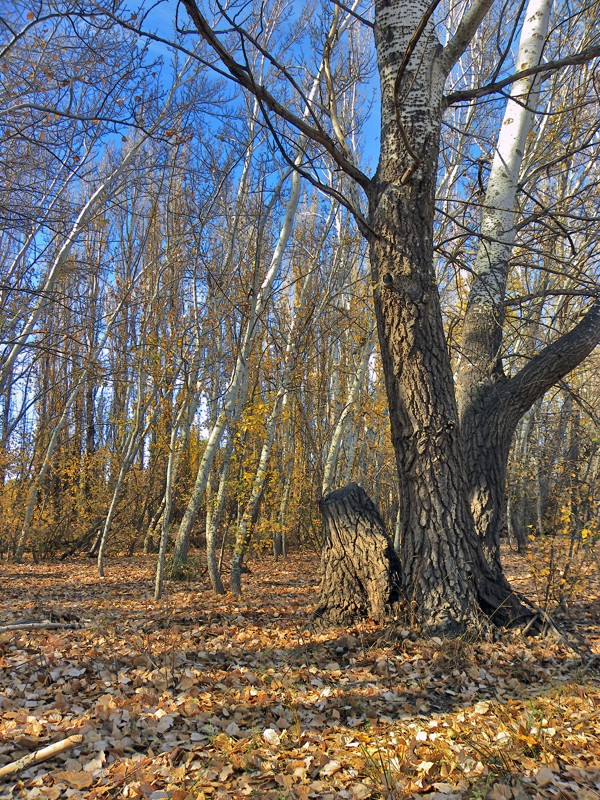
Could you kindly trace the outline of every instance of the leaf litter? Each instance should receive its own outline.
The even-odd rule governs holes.
[[[255,561],[242,598],[213,596],[205,576],[189,584],[169,583],[163,601],[152,600],[154,559],[142,557],[112,562],[106,579],[99,579],[89,560],[2,566],[0,625],[46,621],[54,626],[0,632],[0,767],[74,733],[84,736],[81,745],[0,782],[0,798],[58,798],[184,800],[263,798],[267,800],[350,800],[424,798],[431,800],[600,800],[600,678],[564,638],[533,639],[507,633],[494,642],[420,639],[410,629],[378,626],[368,620],[349,629],[312,634],[306,627],[318,595],[318,564],[315,558],[296,554],[283,562]],[[591,574],[585,594],[563,617],[566,629],[579,632],[596,655],[600,654],[600,584]],[[511,555],[509,567],[527,590],[523,562]]]

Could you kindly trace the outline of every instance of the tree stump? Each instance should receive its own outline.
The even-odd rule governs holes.
[[[324,539],[321,563],[322,581],[319,605],[314,614],[313,625],[314,629],[351,624],[362,618],[371,618],[381,623],[389,617],[400,600],[401,573],[400,562],[377,509],[361,487],[354,483],[325,496],[319,503],[323,523]]]

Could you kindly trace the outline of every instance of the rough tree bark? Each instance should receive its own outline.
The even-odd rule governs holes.
[[[494,580],[501,580],[500,541],[504,518],[507,468],[511,443],[518,421],[546,391],[582,361],[600,340],[600,309],[597,303],[591,307],[584,321],[565,336],[537,355],[525,370],[536,379],[532,382],[524,381],[521,372],[510,381],[503,372],[502,355],[506,296],[510,259],[516,235],[515,218],[520,174],[526,148],[526,142],[538,103],[539,85],[536,75],[528,75],[512,85],[499,133],[485,197],[480,241],[463,329],[457,384],[460,423],[464,445],[465,464],[471,509],[486,559],[491,567]],[[533,68],[540,63],[547,38],[552,0],[529,0],[525,13],[516,62],[520,69]]]
[[[485,555],[496,581],[502,570],[499,551],[506,491],[506,473],[511,442],[519,420],[546,392],[579,364],[596,346],[600,338],[600,302],[597,301],[574,328],[541,351],[511,379],[502,375],[485,385],[482,380],[472,392],[468,403],[461,404],[461,428],[466,445],[465,459],[471,504]]]
[[[391,430],[398,470],[401,505],[401,529],[400,556],[404,595],[414,602],[428,628],[448,628],[479,620],[479,604],[473,576],[472,552],[476,537],[467,495],[460,434],[452,374],[433,267],[433,222],[435,183],[442,114],[442,96],[445,77],[444,55],[430,21],[414,45],[414,34],[429,10],[427,0],[412,4],[382,0],[376,3],[375,36],[382,95],[381,150],[379,165],[368,191],[369,202],[370,252],[375,307],[390,414]],[[414,53],[407,63],[405,55],[411,46]]]
[[[398,605],[400,598],[400,563],[382,520],[375,507],[361,487],[355,483],[324,496],[320,503],[324,532],[324,544],[322,554],[322,583],[319,604],[313,616],[313,626],[317,629],[332,625],[343,626],[362,618],[369,617],[379,622],[386,620]]]

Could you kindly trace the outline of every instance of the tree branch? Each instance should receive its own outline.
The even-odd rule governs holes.
[[[570,331],[546,347],[526,364],[504,387],[507,394],[509,413],[515,414],[519,417],[529,409],[533,403],[583,361],[600,342],[600,299],[596,299],[582,320]]]
[[[374,23],[359,14],[351,8],[344,4],[338,0],[333,0],[333,3],[340,8],[363,24],[372,29],[374,29]]]
[[[37,764],[50,759],[59,754],[82,743],[83,739],[83,735],[77,734],[65,739],[51,744],[33,753],[28,754],[25,756],[0,768],[0,779],[2,779],[19,772],[32,765]]]
[[[516,73],[504,79],[490,83],[474,89],[460,90],[447,95],[445,99],[445,106],[447,107],[456,103],[481,97],[501,91],[508,86],[524,78],[534,75],[544,75],[568,66],[574,66],[586,63],[600,56],[600,45],[596,45],[578,53],[531,67]]]
[[[453,36],[444,49],[443,58],[444,70],[448,73],[466,49],[495,0],[475,0],[465,12]]]
[[[283,120],[291,124],[300,132],[316,143],[321,145],[341,168],[347,174],[366,190],[370,184],[370,180],[362,171],[346,158],[336,145],[333,139],[324,131],[316,129],[281,103],[261,84],[256,81],[252,72],[243,65],[238,63],[223,45],[199,10],[195,0],[181,0],[199,34],[212,49],[225,66],[230,76],[234,81],[257,97],[264,106]]]

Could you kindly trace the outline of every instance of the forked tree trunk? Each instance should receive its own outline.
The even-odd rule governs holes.
[[[442,116],[446,64],[431,19],[416,42],[410,62],[404,65],[404,57],[430,6],[426,0],[410,4],[393,0],[376,0],[375,37],[381,83],[381,152],[377,171],[369,188],[370,262],[380,345],[390,413],[391,432],[398,470],[401,517],[400,557],[404,595],[411,601],[426,629],[454,631],[482,620],[472,566],[476,535],[468,498],[451,363],[448,352],[433,265],[433,224],[436,173]]]
[[[316,629],[332,626],[344,626],[367,616],[381,623],[392,614],[399,604],[401,579],[399,561],[379,513],[362,488],[353,483],[324,497],[320,503],[325,538],[322,556],[322,583],[319,604],[314,614],[313,625]]]

